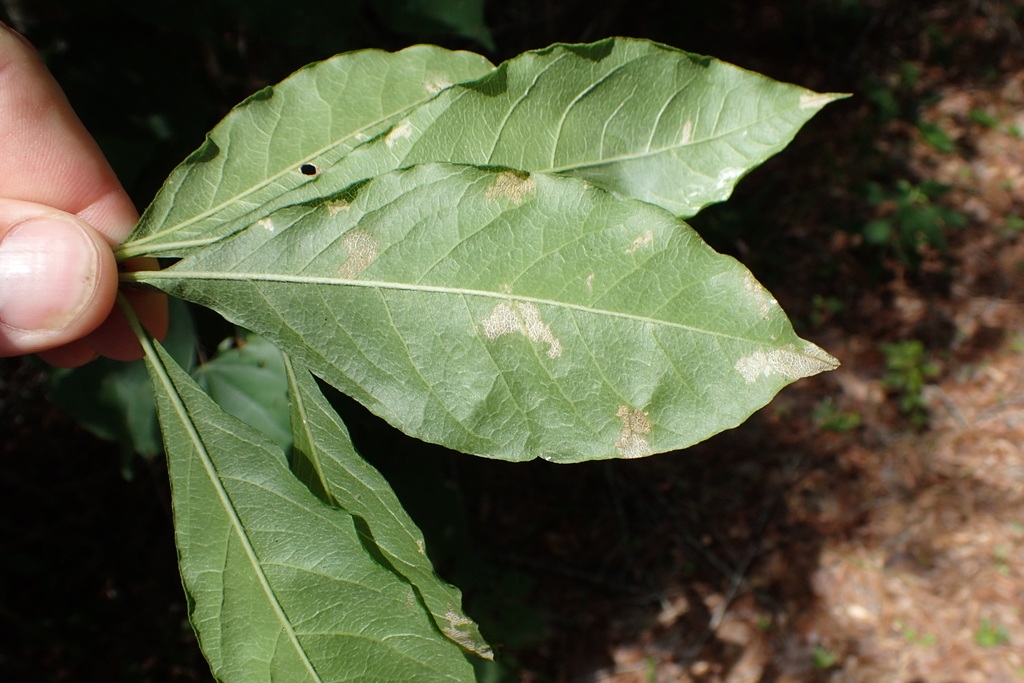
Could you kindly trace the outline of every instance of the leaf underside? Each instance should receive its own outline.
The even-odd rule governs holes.
[[[271,340],[294,359],[409,434],[465,452],[512,460],[543,458],[561,462],[644,455],[683,448],[740,423],[790,381],[835,367],[833,358],[798,337],[775,301],[741,264],[710,249],[685,223],[646,203],[619,198],[577,179],[439,164],[386,174],[361,187],[357,194],[283,209],[232,238],[211,246],[164,271],[134,273],[132,278],[216,310],[228,319]]]
[[[253,334],[245,334],[234,348],[223,349],[212,359],[196,368],[192,375],[202,389],[225,411],[266,434],[286,452],[292,444],[288,405],[287,382],[281,353],[275,346]]]
[[[531,172],[557,173],[582,178],[620,195],[644,200],[685,218],[693,215],[706,205],[728,199],[738,179],[786,146],[804,123],[837,95],[822,95],[797,86],[781,83],[726,63],[643,40],[615,38],[588,45],[558,45],[520,55],[473,82],[456,85],[408,115],[380,139],[357,150],[338,165],[343,184],[396,168],[437,161],[504,166]]]
[[[216,678],[227,681],[279,680],[284,681],[472,681],[473,673],[458,646],[439,635],[410,584],[375,562],[366,552],[351,514],[320,502],[287,468],[279,448],[264,435],[222,411],[159,346],[147,354],[168,459],[180,568],[190,607],[190,618]]]

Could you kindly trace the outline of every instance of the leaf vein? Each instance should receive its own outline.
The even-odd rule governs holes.
[[[517,301],[550,307],[574,310],[590,314],[620,318],[681,329],[691,332],[755,344],[761,346],[771,346],[764,342],[672,321],[655,319],[645,316],[607,309],[596,309],[590,306],[541,298],[500,292],[421,284],[367,280],[348,280],[340,278],[247,272],[190,271],[180,274],[172,268],[161,271],[138,271],[121,273],[121,280],[125,282],[151,283],[157,280],[187,281],[194,280],[249,282],[253,284],[268,283],[337,286],[349,286],[363,288],[406,291],[450,295],[472,296],[513,302]]]
[[[495,150],[501,139],[502,134],[509,120],[518,108],[527,98],[531,92],[536,86],[538,81],[545,73],[556,65],[565,58],[564,54],[558,57],[541,69],[526,88],[522,94],[511,106],[499,125],[494,137],[494,141],[486,158],[489,163],[493,158]]]

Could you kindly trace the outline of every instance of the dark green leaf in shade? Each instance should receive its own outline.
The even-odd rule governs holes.
[[[100,438],[117,442],[121,447],[126,476],[131,474],[131,458],[136,453],[145,457],[157,456],[162,450],[151,383],[143,360],[125,363],[104,358],[100,358],[78,368],[53,370],[50,377],[49,391],[53,401],[85,428]],[[165,347],[180,366],[191,367],[195,351],[195,338],[192,321],[186,303],[172,299],[170,303],[170,325]]]
[[[192,376],[223,410],[266,434],[286,452],[291,446],[292,440],[289,415],[288,384],[281,352],[272,344],[254,334],[245,334],[237,345],[225,347],[208,362],[201,365],[193,371]]]

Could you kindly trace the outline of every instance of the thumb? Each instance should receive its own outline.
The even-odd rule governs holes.
[[[14,200],[0,200],[0,356],[19,355],[47,350],[83,337],[104,321],[113,306],[117,288],[117,267],[109,244],[101,234],[77,217],[43,205]]]

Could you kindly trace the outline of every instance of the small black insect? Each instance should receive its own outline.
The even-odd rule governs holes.
[[[319,169],[315,164],[307,163],[300,166],[299,170],[303,175],[308,176],[314,176],[319,173]]]

